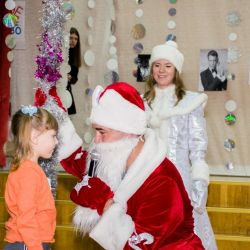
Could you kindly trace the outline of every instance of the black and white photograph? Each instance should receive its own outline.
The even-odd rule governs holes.
[[[200,66],[199,85],[198,90],[201,91],[223,91],[227,90],[227,61],[228,53],[227,49],[202,49],[200,53]]]
[[[150,67],[149,69],[149,64],[150,54],[139,54],[137,60],[137,82],[145,82],[147,78],[149,75]]]

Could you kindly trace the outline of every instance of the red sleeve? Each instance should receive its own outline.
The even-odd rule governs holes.
[[[175,181],[165,176],[156,176],[153,180],[145,184],[137,193],[133,199],[131,206],[133,211],[128,211],[128,215],[130,212],[135,213],[135,215],[131,214],[131,216],[135,225],[135,229],[137,234],[148,233],[154,236],[154,240],[152,244],[144,245],[143,242],[136,245],[142,249],[158,249],[158,245],[159,247],[163,241],[167,241],[175,230],[183,221],[184,216],[183,205],[183,200],[179,189]],[[127,243],[124,249],[132,249]]]
[[[82,147],[79,147],[75,152],[71,154],[68,158],[64,159],[60,162],[65,171],[79,178],[80,180],[85,175],[86,167],[86,162],[87,154],[88,154],[86,151],[82,150]]]

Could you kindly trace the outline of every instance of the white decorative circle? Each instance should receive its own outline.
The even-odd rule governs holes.
[[[8,0],[5,2],[5,6],[7,10],[13,10],[14,9],[16,5],[14,1],[12,0]]]
[[[92,46],[93,42],[93,37],[90,33],[88,36],[88,45],[91,46]]]
[[[90,132],[86,132],[84,135],[84,141],[88,144],[90,144],[92,141],[92,136]]]
[[[233,41],[237,40],[237,34],[233,32],[228,35],[228,39],[231,41]]]
[[[117,51],[116,47],[112,46],[111,46],[109,50],[109,52],[111,55],[115,55]]]
[[[68,61],[65,61],[61,64],[60,71],[63,72],[69,73],[71,71],[71,67],[70,66],[67,62]]]
[[[16,45],[16,40],[14,36],[15,35],[10,34],[6,36],[5,41],[6,46],[10,49],[13,49]]]
[[[110,35],[109,42],[112,44],[116,42],[116,37],[112,35],[111,37]]]
[[[237,106],[236,102],[233,100],[228,100],[225,104],[225,108],[228,112],[232,112],[236,110]]]
[[[232,80],[233,76],[232,78],[232,74],[228,74],[227,76],[227,80]]]
[[[10,79],[11,77],[11,67],[10,66],[8,73]]]
[[[84,59],[85,63],[89,66],[93,66],[95,61],[95,55],[93,51],[91,50],[87,50],[84,55]]]
[[[167,23],[167,27],[170,29],[175,29],[176,28],[176,24],[175,21],[171,20]]]
[[[135,12],[135,16],[139,18],[143,16],[143,10],[141,9],[137,9]]]
[[[61,72],[62,77],[58,80],[57,85],[58,86],[63,88],[66,89],[68,82],[68,78],[67,73],[61,70],[60,72]]]
[[[91,10],[92,9],[95,7],[95,1],[93,0],[89,0],[88,2],[88,6]]]
[[[89,16],[87,22],[89,27],[92,28],[94,24],[94,20],[92,16]]]
[[[110,58],[107,62],[107,66],[109,70],[114,70],[118,68],[118,63],[116,59],[111,58],[111,60]]]
[[[60,98],[63,104],[63,105],[65,108],[69,108],[71,106],[72,102],[72,98],[70,92],[68,90],[64,89],[61,87],[62,88],[57,88],[57,91],[58,95]]]
[[[7,58],[9,62],[12,62],[14,58],[14,56],[13,51],[9,51],[7,54]]]

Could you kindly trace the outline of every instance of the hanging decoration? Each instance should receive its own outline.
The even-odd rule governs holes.
[[[227,125],[231,125],[235,124],[236,120],[236,116],[234,114],[230,113],[228,114],[224,117],[224,119]]]
[[[65,14],[62,8],[62,0],[43,0],[42,3],[42,25],[43,31],[41,37],[41,41],[38,47],[39,54],[36,58],[37,68],[35,72],[35,78],[39,84],[35,96],[35,105],[40,106],[50,111],[57,119],[59,123],[63,122],[67,116],[65,109],[60,99],[57,94],[56,87],[56,83],[61,77],[60,70],[60,66],[63,60],[61,47],[62,47],[64,25],[65,21]],[[57,152],[55,152],[50,160],[41,160],[39,163],[43,169],[50,181],[53,195],[56,196],[57,179],[56,168],[58,164],[57,156]]]
[[[231,11],[233,12],[229,12],[226,17],[227,24],[230,26],[235,26],[239,25],[239,24],[241,21],[240,14],[236,11]]]
[[[233,151],[235,148],[235,141],[229,138],[224,141],[224,146],[225,150],[227,150],[229,152]]]
[[[15,2],[12,0],[8,0],[5,2],[5,6],[7,10],[13,10],[16,6]]]
[[[227,125],[231,125],[235,124],[236,120],[236,116],[232,113],[237,109],[237,103],[233,100],[228,100],[225,104],[225,108],[228,113],[224,118],[224,120]],[[235,147],[235,143],[234,140],[230,139],[226,139],[224,142],[224,147],[226,151],[230,152],[230,154],[232,154],[231,152],[233,151]],[[226,163],[226,167],[228,170],[232,170],[234,167],[234,165],[232,159],[231,159]],[[232,158],[232,155],[230,155],[230,158]]]
[[[16,26],[18,19],[16,15],[9,13],[7,13],[3,18],[3,23],[6,27],[10,28],[14,28]]]

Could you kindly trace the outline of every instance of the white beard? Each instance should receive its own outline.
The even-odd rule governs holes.
[[[126,169],[127,165],[127,161],[130,154],[137,144],[139,139],[137,138],[126,138],[116,142],[108,143],[100,143],[95,145],[95,149],[100,153],[100,160],[98,164],[96,173],[98,177],[104,181],[108,185],[109,185],[112,191],[116,191],[125,174]]]
[[[93,144],[90,148],[90,152],[95,148],[100,154],[100,160],[97,167],[96,174],[99,178],[103,180],[112,190],[114,192],[116,191],[124,176],[126,170],[128,157],[137,144],[140,138],[126,138],[115,142],[107,143],[103,143]],[[91,209],[79,206],[77,206],[76,210],[74,215],[73,222],[77,229],[84,234],[89,233],[98,222],[100,218],[96,210]],[[86,163],[89,164],[90,160],[89,158]]]

